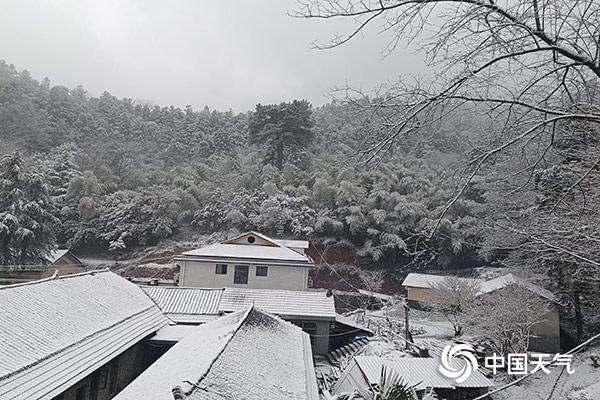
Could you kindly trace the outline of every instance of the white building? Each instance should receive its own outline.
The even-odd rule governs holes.
[[[218,288],[231,287],[263,289],[308,290],[309,270],[314,267],[314,261],[303,252],[308,248],[308,241],[275,240],[255,232],[248,232],[221,243],[212,244],[198,249],[186,252],[174,259],[181,266],[180,281],[180,286],[191,287]]]

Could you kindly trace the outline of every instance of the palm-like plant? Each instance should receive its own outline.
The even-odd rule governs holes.
[[[417,397],[414,388],[403,382],[402,378],[392,371],[388,371],[384,366],[381,372],[378,394],[377,392],[373,400],[417,400]]]

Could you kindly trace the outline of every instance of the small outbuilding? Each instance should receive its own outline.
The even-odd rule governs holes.
[[[529,342],[529,349],[542,352],[560,352],[560,304],[554,294],[547,290],[518,278],[509,273],[494,279],[488,280],[452,277],[474,285],[479,289],[477,295],[480,296],[499,291],[509,286],[517,285],[546,300],[549,305],[549,311],[542,317],[543,321],[533,326],[531,330],[531,336]],[[435,301],[434,291],[436,286],[444,282],[448,276],[410,273],[403,282],[402,285],[405,290],[407,305],[416,308],[426,307]]]
[[[467,400],[487,392],[493,386],[492,382],[476,370],[463,382],[459,384],[439,372],[440,360],[435,358],[418,358],[404,357],[391,360],[376,356],[355,356],[344,370],[335,385],[333,390],[334,394],[351,393],[356,389],[371,390],[379,385],[383,371],[396,377],[405,384],[413,388],[418,396],[422,396],[426,390],[432,389],[442,398],[450,400]],[[454,359],[454,363],[462,363],[460,359]]]

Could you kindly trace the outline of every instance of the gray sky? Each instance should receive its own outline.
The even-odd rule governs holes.
[[[347,84],[368,89],[396,79],[400,74],[419,74],[423,69],[422,57],[411,50],[401,47],[392,55],[384,59],[382,53],[386,43],[386,36],[376,35],[376,28],[341,48],[324,51],[310,49],[313,40],[325,40],[350,28],[349,22],[321,21],[290,18],[285,12],[294,8],[294,0],[171,0],[70,0],[3,0],[0,12],[0,57],[20,69],[28,69],[37,80],[48,76],[54,85],[74,86],[81,84],[94,96],[106,90],[119,97],[150,100],[161,105],[205,107],[243,111],[253,108],[257,102],[270,103],[304,97],[316,105],[324,104],[329,89]]]

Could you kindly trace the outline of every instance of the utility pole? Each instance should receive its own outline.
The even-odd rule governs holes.
[[[410,310],[409,306],[405,303],[403,304],[405,315],[405,342],[406,340],[405,348],[408,349],[410,348],[410,344],[414,344],[412,336],[410,332],[409,319],[409,310]]]

